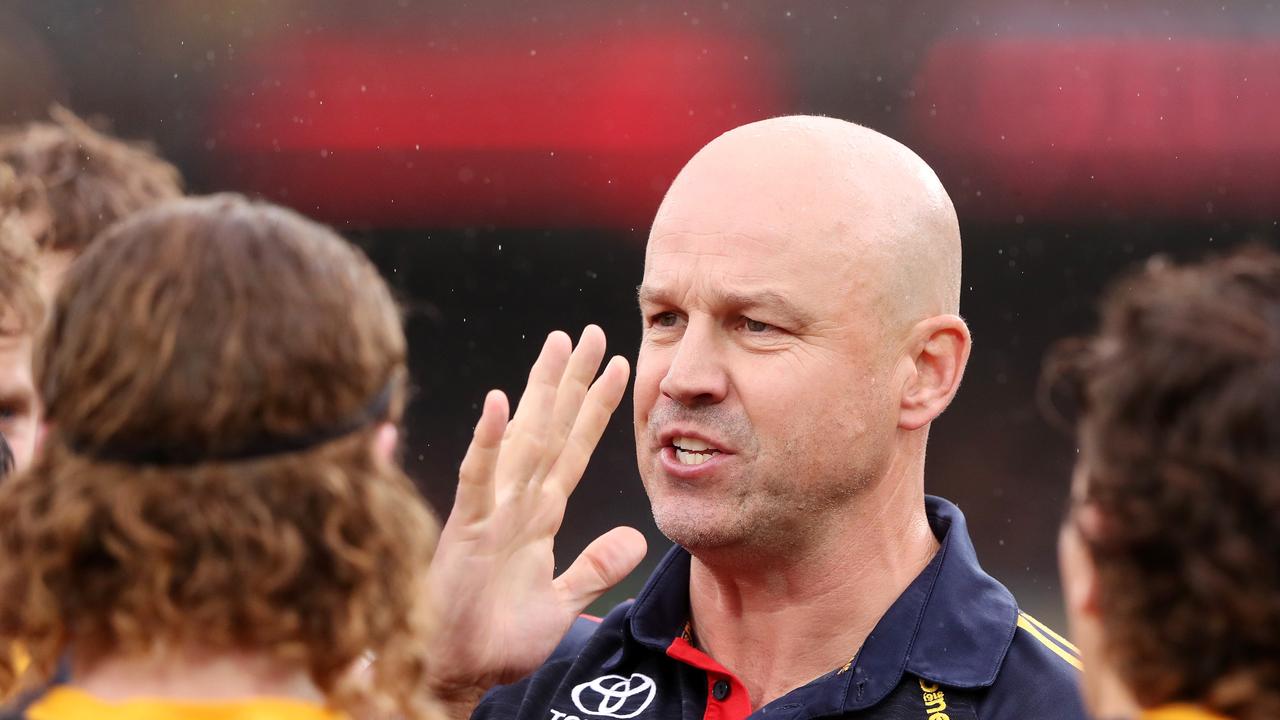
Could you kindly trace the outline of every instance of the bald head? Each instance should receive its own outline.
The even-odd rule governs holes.
[[[848,515],[863,506],[907,516],[923,507],[924,457],[930,423],[946,408],[959,385],[970,347],[969,329],[958,316],[960,244],[955,211],[935,175],[921,159],[899,143],[866,128],[829,118],[783,117],[747,125],[723,134],[697,153],[676,178],[658,212],[648,242],[639,300],[644,332],[636,367],[634,403],[638,461],[659,529],[700,557],[726,549],[754,562],[775,553],[779,562],[794,562],[797,546],[847,547],[841,528],[861,528]]]
[[[650,251],[670,234],[720,234],[726,243],[776,241],[795,262],[820,263],[829,270],[850,273],[846,285],[874,306],[868,309],[910,322],[933,315],[958,312],[960,289],[960,238],[954,207],[934,172],[915,153],[891,138],[856,124],[825,117],[791,116],[760,121],[731,130],[708,144],[684,167],[669,190],[657,214],[650,239]]]

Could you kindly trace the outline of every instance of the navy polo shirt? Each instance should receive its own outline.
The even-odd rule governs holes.
[[[1010,591],[980,568],[960,509],[943,499],[928,496],[925,510],[941,549],[886,612],[851,661],[752,712],[745,688],[733,674],[689,643],[689,553],[678,546],[668,552],[635,600],[624,602],[599,621],[580,619],[543,667],[515,684],[495,688],[484,697],[472,718],[535,720],[670,720],[709,720],[838,718],[936,720],[1074,720],[1086,718],[1077,690],[1079,662],[1073,646],[1019,610]]]

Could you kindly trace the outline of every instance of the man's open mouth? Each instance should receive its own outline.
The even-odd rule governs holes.
[[[676,461],[684,465],[699,465],[706,462],[716,455],[722,452],[699,439],[683,437],[677,437],[672,440]]]

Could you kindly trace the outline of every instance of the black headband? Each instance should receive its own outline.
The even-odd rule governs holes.
[[[93,448],[85,442],[68,437],[63,441],[76,454],[102,461],[134,465],[171,466],[187,466],[213,462],[232,462],[253,460],[304,451],[327,443],[388,419],[395,383],[392,379],[364,407],[354,414],[338,422],[295,435],[269,433],[260,435],[229,451],[219,452],[172,446],[132,448],[117,446]]]

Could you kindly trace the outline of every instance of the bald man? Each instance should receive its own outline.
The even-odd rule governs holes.
[[[447,559],[461,537],[501,547],[502,522],[512,522],[512,501],[497,493],[488,529],[449,520],[433,585],[483,594],[487,601],[449,610],[435,660],[436,687],[459,717],[474,703],[484,682],[510,682],[483,697],[474,717],[564,720],[595,718],[911,718],[917,720],[1081,719],[1075,649],[1020,610],[1010,592],[980,568],[959,509],[924,493],[925,451],[930,423],[944,411],[959,386],[970,348],[970,333],[959,315],[960,239],[953,205],[931,169],[909,149],[869,129],[829,118],[785,117],[736,128],[705,146],[678,175],[657,213],[648,242],[639,302],[644,325],[633,399],[637,460],[658,528],[675,543],[638,596],[597,621],[573,620],[573,597],[599,589],[551,579],[551,533],[515,539],[484,568]],[[595,542],[584,554],[599,587],[618,581],[644,550],[632,532],[619,529]],[[526,516],[564,511],[556,496]],[[510,632],[500,617],[504,606],[522,619]],[[464,571],[501,581],[463,580]]]

